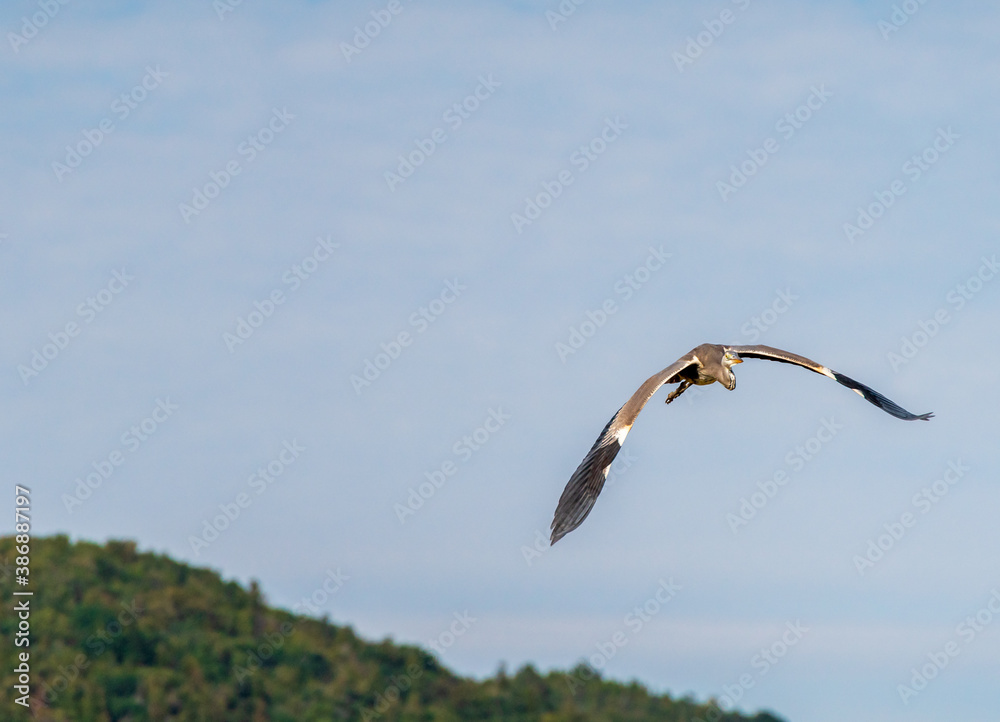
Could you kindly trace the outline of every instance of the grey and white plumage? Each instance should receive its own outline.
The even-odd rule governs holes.
[[[705,385],[718,382],[730,390],[735,390],[736,380],[731,367],[746,358],[764,359],[797,365],[828,377],[851,389],[873,404],[899,419],[908,420],[929,420],[933,413],[912,414],[878,392],[865,385],[802,356],[764,345],[730,346],[715,344],[702,344],[644,382],[626,403],[613,416],[567,484],[560,498],[551,527],[551,545],[579,526],[590,512],[605,483],[609,470],[638,414],[659,388],[666,384],[679,384],[678,388],[668,395],[666,402],[670,403],[691,385]]]

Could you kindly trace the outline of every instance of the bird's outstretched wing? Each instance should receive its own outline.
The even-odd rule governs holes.
[[[618,411],[610,420],[584,459],[573,474],[560,497],[551,526],[550,544],[554,543],[581,524],[590,512],[605,483],[611,465],[621,448],[626,436],[639,412],[656,391],[681,371],[698,361],[693,353],[689,353],[657,374],[649,378]]]
[[[797,365],[828,377],[853,390],[867,400],[895,417],[905,420],[929,420],[934,413],[913,414],[873,389],[844,375],[830,369],[807,358],[782,350],[762,345],[752,345],[750,346],[727,346],[726,348],[736,352],[741,358],[758,358]]]

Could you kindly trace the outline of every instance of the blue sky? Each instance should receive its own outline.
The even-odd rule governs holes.
[[[998,12],[987,3],[579,3],[284,3],[73,3],[8,3],[0,16],[3,49],[0,230],[4,463],[8,479],[33,488],[34,532],[100,540],[123,537],[243,581],[258,578],[272,604],[313,609],[370,637],[437,645],[442,661],[463,674],[490,675],[500,663],[564,669],[586,659],[613,678],[637,678],[657,690],[773,710],[791,720],[987,720],[1000,703],[996,674],[1000,643],[997,505],[997,224]],[[668,408],[655,396],[631,432],[614,476],[585,524],[551,549],[541,544],[563,486],[610,416],[644,379],[704,342],[770,344],[808,356],[877,389],[913,412],[935,411],[931,423],[901,423],[823,377],[756,360],[737,367],[738,389],[694,389]],[[900,691],[947,649],[924,688]]]

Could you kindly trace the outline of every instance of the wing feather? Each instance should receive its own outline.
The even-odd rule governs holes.
[[[764,345],[753,346],[728,346],[730,350],[734,351],[742,358],[757,358],[798,365],[826,376],[851,389],[873,404],[897,418],[904,420],[929,420],[934,413],[916,414],[909,412],[877,391],[846,376],[802,356]]]
[[[625,438],[638,414],[657,390],[688,366],[698,362],[693,353],[683,357],[646,381],[608,422],[588,453],[572,475],[560,497],[551,526],[551,545],[581,525],[592,509],[606,481],[610,467],[621,448]]]

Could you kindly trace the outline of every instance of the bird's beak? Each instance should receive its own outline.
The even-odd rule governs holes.
[[[733,364],[736,364],[743,363],[743,359],[736,355],[733,361]]]

